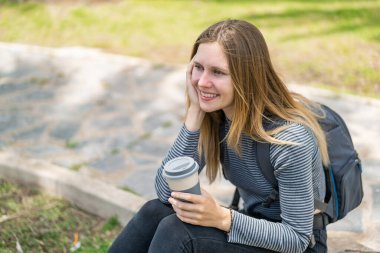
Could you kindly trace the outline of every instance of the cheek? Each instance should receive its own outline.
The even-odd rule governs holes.
[[[192,81],[198,81],[200,79],[201,75],[200,71],[199,71],[195,69],[193,69],[192,75],[191,77]]]
[[[226,81],[226,83],[225,81],[221,87],[223,88],[223,93],[229,97],[231,99],[233,99],[234,95],[234,88],[230,81]]]

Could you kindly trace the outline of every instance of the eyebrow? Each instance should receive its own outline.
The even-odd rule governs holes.
[[[212,69],[215,69],[223,72],[227,74],[229,73],[228,69],[223,68],[218,66],[208,66]],[[200,62],[196,61],[194,61],[194,64],[198,64],[202,66],[203,66]]]

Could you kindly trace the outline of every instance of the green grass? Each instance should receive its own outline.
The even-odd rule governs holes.
[[[32,189],[22,187],[0,178],[0,253],[7,253],[16,252],[16,242],[18,241],[24,252],[69,252],[74,239],[74,233],[77,232],[82,246],[74,252],[81,252],[102,253],[106,252],[111,243],[121,228],[115,217],[105,220],[82,211],[76,208],[66,201],[61,199],[50,196]]]
[[[78,172],[85,164],[86,166],[86,163],[82,163],[84,162],[81,163],[77,163],[73,164],[70,166],[70,170]]]
[[[72,140],[66,140],[65,143],[65,147],[71,149],[75,149],[78,145],[78,143],[76,141]]]
[[[128,186],[124,185],[126,186],[121,186],[123,187],[119,188],[125,191],[133,194],[138,196],[142,196],[141,195]]]
[[[303,0],[295,1],[145,1],[105,1],[95,4],[87,4],[83,1],[55,4],[45,4],[38,2],[27,2],[22,4],[8,3],[12,1],[0,0],[0,41],[29,43],[47,46],[84,46],[102,48],[108,51],[146,58],[159,63],[187,63],[192,44],[199,33],[209,25],[219,20],[229,18],[245,19],[257,25],[262,31],[268,42],[276,67],[285,80],[313,84],[321,83],[336,89],[349,90],[354,93],[380,97],[380,0],[336,1]]]

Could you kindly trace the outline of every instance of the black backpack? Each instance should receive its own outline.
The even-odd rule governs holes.
[[[330,108],[324,105],[320,105],[325,117],[318,120],[318,121],[326,135],[330,164],[330,168],[324,168],[326,183],[326,196],[324,202],[315,199],[315,207],[327,215],[327,224],[332,223],[343,218],[352,210],[359,206],[363,198],[362,173],[361,162],[355,149],[348,129],[342,118],[334,111]],[[278,185],[274,175],[274,169],[270,160],[270,144],[262,142],[254,142],[254,148],[259,166],[264,176],[272,185],[273,189],[270,195],[262,204],[266,207],[270,207],[271,203],[278,199]],[[240,195],[236,188],[233,200],[230,207],[234,209],[238,209]],[[268,126],[270,130],[273,126]]]

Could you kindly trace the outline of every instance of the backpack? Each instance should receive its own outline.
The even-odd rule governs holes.
[[[324,168],[326,183],[326,195],[323,203],[315,198],[314,202],[315,208],[319,209],[322,213],[327,215],[327,224],[335,222],[343,218],[352,210],[359,206],[363,198],[362,171],[361,162],[355,149],[349,132],[347,127],[340,115],[325,105],[320,104],[320,107],[326,117],[317,120],[326,136],[330,164],[328,168]],[[274,169],[270,160],[270,144],[263,142],[254,142],[254,148],[259,166],[264,176],[272,185],[273,189],[271,193],[262,204],[264,207],[270,207],[271,203],[278,199],[278,184],[274,174]],[[238,208],[240,196],[236,188],[233,200],[230,207],[234,209]],[[268,125],[269,130],[275,125]]]

